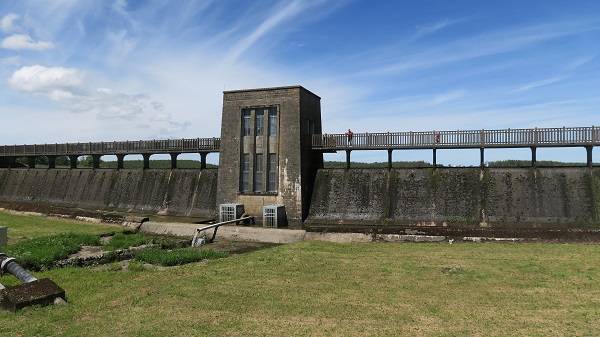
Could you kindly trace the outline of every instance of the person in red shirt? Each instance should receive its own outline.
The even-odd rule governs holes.
[[[346,133],[348,138],[348,142],[351,146],[352,145],[353,133],[350,128],[349,130],[348,128],[348,131]]]

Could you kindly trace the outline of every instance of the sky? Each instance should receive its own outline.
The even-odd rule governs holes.
[[[343,133],[350,127],[355,133],[366,132],[493,129],[600,125],[600,1],[594,0],[422,0],[418,1],[354,0],[84,0],[1,0],[0,11],[0,145],[220,137],[223,91],[254,88],[300,85],[321,97],[323,133]],[[438,150],[438,162],[454,165],[478,163],[480,151]],[[538,159],[585,161],[584,149],[538,150]],[[493,150],[486,159],[530,159],[530,150]],[[431,160],[430,152],[394,151],[394,160]],[[365,151],[353,153],[353,161],[387,161],[387,153]],[[594,150],[595,161],[600,161],[600,150]],[[211,154],[208,162],[219,160]]]

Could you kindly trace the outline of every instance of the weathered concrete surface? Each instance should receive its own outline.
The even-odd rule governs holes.
[[[144,213],[181,216],[215,217],[217,212],[216,199],[217,170],[181,169],[166,170],[162,169],[139,170],[135,169],[50,169],[0,169],[0,201],[11,202],[24,202],[57,207],[74,207],[86,209]]]
[[[15,312],[18,310],[31,305],[45,305],[55,303],[56,299],[65,299],[65,291],[51,280],[47,278],[41,279],[7,288],[0,290],[0,310]]]
[[[483,227],[493,226],[542,227],[600,227],[600,173],[599,169],[579,168],[549,168],[529,169],[509,168],[503,169],[451,168],[438,170],[424,169],[353,169],[348,171],[341,169],[322,169],[317,175],[309,216],[304,224],[342,224],[346,225],[379,224],[389,225]]]
[[[349,170],[325,169],[318,171],[312,196],[310,212],[303,228],[321,225],[337,226],[335,232],[350,232],[340,227],[365,226],[389,226],[448,228],[542,228],[546,230],[554,228],[600,228],[600,169],[578,168],[511,168],[503,169],[451,168],[438,170],[424,169],[353,169]],[[25,203],[53,208],[65,208],[195,217],[215,219],[219,208],[216,202],[217,170],[176,169],[172,170],[52,169],[0,169],[0,203]],[[478,232],[463,236],[479,236]],[[412,234],[396,232],[391,234]]]
[[[224,225],[219,227],[217,231],[216,240],[220,238],[232,240],[278,243],[293,243],[308,240],[315,240],[333,242],[370,242],[374,240],[372,235],[357,233],[324,233],[310,232],[300,229],[283,229],[259,227],[253,227],[230,225]],[[196,230],[204,225],[198,224],[155,222],[149,221],[144,223],[140,227],[141,232],[192,238]],[[210,229],[205,232],[209,238],[212,237],[214,230]]]

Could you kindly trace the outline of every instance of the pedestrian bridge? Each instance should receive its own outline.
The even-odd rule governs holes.
[[[309,136],[307,145],[311,150],[326,152],[346,151],[346,162],[349,169],[351,151],[364,150],[388,150],[388,167],[391,168],[393,150],[420,149],[429,149],[433,151],[433,165],[436,166],[436,150],[441,149],[480,149],[480,162],[483,167],[485,148],[530,148],[532,153],[532,167],[536,162],[536,149],[540,147],[584,147],[587,152],[587,166],[592,166],[592,148],[599,145],[600,137],[600,128],[593,126],[587,127],[536,128],[526,129],[474,130],[437,131],[369,133],[355,133],[350,140],[347,134],[316,134]],[[76,168],[78,157],[90,155],[93,159],[93,167],[98,169],[101,155],[116,155],[118,162],[118,168],[122,168],[125,155],[142,155],[144,159],[144,167],[148,169],[150,156],[154,154],[171,154],[172,167],[176,169],[176,158],[181,153],[199,153],[201,157],[201,167],[206,168],[206,154],[220,151],[220,138],[197,138],[188,139],[152,140],[46,144],[8,145],[0,146],[0,157],[6,157],[11,164],[16,158],[23,157],[28,158],[29,167],[35,167],[35,157],[46,156],[49,160],[49,168],[54,168],[56,158],[60,156],[69,156],[71,168]]]
[[[534,128],[530,129],[472,130],[407,132],[368,133],[354,133],[351,137],[346,134],[331,134],[313,135],[311,141],[311,149],[316,150],[321,150],[325,152],[332,152],[345,149],[347,168],[350,162],[350,151],[355,150],[388,150],[388,168],[391,168],[393,150],[418,149],[433,149],[433,166],[436,167],[436,149],[480,149],[480,166],[484,166],[484,153],[486,148],[530,148],[532,153],[532,167],[536,162],[536,148],[541,147],[585,147],[587,152],[587,166],[592,166],[592,153],[593,147],[599,145],[600,137],[600,128],[592,126],[590,127]]]

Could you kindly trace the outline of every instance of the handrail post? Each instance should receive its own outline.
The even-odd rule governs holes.
[[[481,147],[484,148],[485,146],[485,133],[484,129],[482,129],[480,134],[481,142]]]

